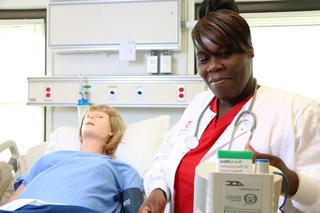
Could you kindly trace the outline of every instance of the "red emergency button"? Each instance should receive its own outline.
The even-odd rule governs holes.
[[[183,86],[182,88],[181,86],[179,89],[179,92],[183,92],[184,90]]]
[[[182,94],[179,94],[179,98],[184,98],[184,94],[180,93]]]
[[[50,87],[46,87],[46,91],[49,92],[51,91],[51,88]]]
[[[51,94],[50,93],[46,93],[46,97],[49,98],[51,97]]]

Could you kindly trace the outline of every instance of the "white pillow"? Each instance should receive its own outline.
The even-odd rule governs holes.
[[[167,115],[157,117],[133,123],[127,126],[122,142],[118,146],[115,155],[116,159],[124,162],[134,167],[142,178],[147,169],[151,166],[154,156],[159,149],[160,146],[169,127],[169,116]],[[56,151],[63,150],[79,150],[80,148],[79,132],[78,128],[62,126],[50,134],[48,143],[44,151],[45,154]]]
[[[123,137],[122,143],[119,144],[115,153],[116,158],[130,165],[138,171],[140,177],[143,177],[146,170],[148,170],[152,163],[154,156],[159,149],[164,137],[168,130],[169,126],[169,117],[170,116],[166,115],[130,124],[127,128],[125,133]]]
[[[44,152],[46,154],[56,151],[65,150],[80,150],[80,147],[79,130],[78,128],[65,126],[61,126],[49,135],[49,140]]]
[[[22,160],[23,166],[20,168],[24,169],[22,171],[23,174],[27,174],[32,167],[35,162],[44,154],[46,154],[57,151],[64,150],[80,150],[79,129],[77,128],[66,126],[61,126],[49,135],[49,139],[48,142],[42,143],[39,144],[30,148],[26,154],[22,156],[23,162]]]

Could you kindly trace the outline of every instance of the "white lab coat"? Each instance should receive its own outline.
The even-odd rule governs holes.
[[[267,87],[260,87],[257,92],[255,101],[252,111],[256,116],[257,120],[257,126],[255,130],[250,144],[257,151],[263,153],[268,153],[280,157],[289,168],[297,172],[299,179],[299,186],[296,195],[287,201],[286,210],[287,213],[296,212],[320,212],[320,106],[318,102],[313,100]],[[144,178],[145,190],[148,195],[154,188],[160,188],[165,191],[169,204],[169,212],[173,205],[174,189],[174,182],[176,170],[183,156],[190,150],[185,143],[187,137],[194,136],[197,123],[201,113],[206,106],[208,109],[204,113],[199,125],[198,137],[199,139],[209,122],[216,116],[207,106],[214,96],[210,90],[197,95],[187,108],[179,121],[169,132],[158,153],[155,158],[155,161],[152,167],[146,174]],[[228,149],[230,139],[234,126],[235,118],[203,158],[200,162],[209,161],[216,161],[216,157],[217,151],[221,149]],[[243,122],[239,126],[235,134],[235,139],[231,144],[231,150],[244,150],[245,145],[248,141],[250,124]],[[250,99],[240,112],[248,108],[251,101]]]

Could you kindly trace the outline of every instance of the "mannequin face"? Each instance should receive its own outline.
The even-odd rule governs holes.
[[[112,135],[113,135],[109,115],[104,112],[97,110],[91,110],[86,113],[83,121],[81,133],[83,143],[84,147],[89,145],[87,143],[93,140],[95,141],[95,146],[97,142],[98,143],[102,146],[107,143]]]

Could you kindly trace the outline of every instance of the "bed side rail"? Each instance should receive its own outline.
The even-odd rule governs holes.
[[[20,168],[19,162],[18,162],[20,155],[20,154],[16,145],[14,141],[10,140],[7,140],[7,141],[0,143],[0,153],[5,150],[8,149],[10,150],[11,156],[8,162],[13,168],[16,173]]]

